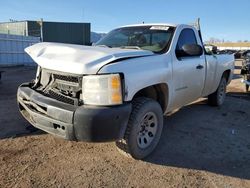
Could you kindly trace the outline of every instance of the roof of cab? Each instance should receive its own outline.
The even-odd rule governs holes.
[[[142,24],[136,24],[121,26],[120,28],[126,27],[130,27],[145,26],[165,26],[176,27],[180,24],[176,24],[164,23],[146,23]]]

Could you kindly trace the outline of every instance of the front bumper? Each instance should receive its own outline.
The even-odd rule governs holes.
[[[75,106],[61,102],[43,95],[30,88],[30,84],[23,84],[18,89],[17,98],[20,111],[25,118],[34,126],[49,133],[60,137],[69,140],[96,142],[116,141],[123,138],[126,128],[131,110],[132,106],[131,104],[125,104],[117,106],[107,107],[100,107],[83,105],[81,106]]]

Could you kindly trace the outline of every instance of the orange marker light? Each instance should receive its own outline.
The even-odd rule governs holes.
[[[112,94],[112,98],[111,99],[113,103],[121,103],[122,99],[120,92],[116,92]]]
[[[113,76],[111,79],[111,85],[112,89],[120,89],[120,77],[118,76]]]

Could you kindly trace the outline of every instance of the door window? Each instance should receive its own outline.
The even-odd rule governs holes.
[[[182,30],[177,43],[176,50],[182,50],[183,45],[188,44],[197,44],[197,42],[195,34],[193,30],[191,29],[184,29]]]

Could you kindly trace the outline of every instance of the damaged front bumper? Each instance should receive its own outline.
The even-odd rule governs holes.
[[[125,104],[117,106],[105,107],[89,106],[85,105],[79,106],[70,105],[45,96],[37,92],[30,87],[30,84],[23,84],[18,89],[17,98],[20,111],[25,118],[34,126],[44,131],[68,140],[86,141],[95,142],[115,141],[123,138],[128,121],[131,110],[131,104]]]

